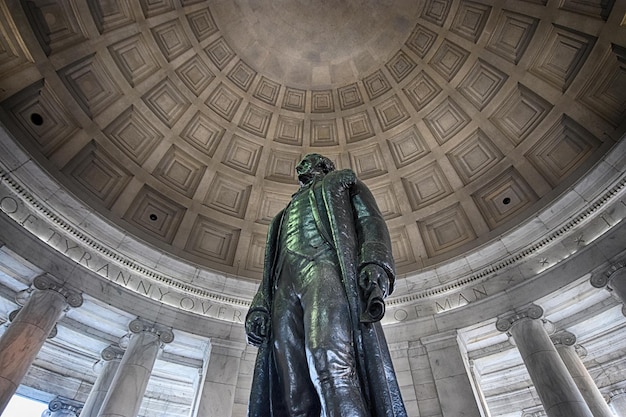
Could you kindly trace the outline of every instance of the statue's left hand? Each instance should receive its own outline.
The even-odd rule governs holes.
[[[247,316],[245,326],[248,342],[253,345],[258,347],[267,340],[269,332],[269,317],[267,313],[260,311],[253,311]]]
[[[360,319],[361,322],[368,323],[380,321],[383,318],[385,310],[384,298],[388,295],[389,285],[389,280],[386,271],[381,267],[374,264],[367,264],[361,270],[359,276],[359,284],[362,290],[364,304]]]
[[[376,286],[379,288],[383,294],[383,298],[387,296],[389,291],[389,279],[385,269],[378,265],[374,264],[366,264],[361,270],[359,276],[359,286],[362,288],[367,299]]]

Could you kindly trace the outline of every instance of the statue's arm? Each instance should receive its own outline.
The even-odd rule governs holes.
[[[271,312],[273,277],[274,264],[277,249],[276,245],[279,227],[283,212],[281,211],[270,224],[267,237],[264,262],[264,271],[262,281],[256,294],[253,298],[251,305],[246,316],[245,327],[247,338],[249,343],[255,346],[259,346],[268,339],[270,332],[270,318]]]
[[[393,258],[390,237],[385,221],[370,190],[361,182],[357,180],[353,188],[352,198],[357,239],[359,244],[358,261],[358,269],[360,273],[365,271],[370,275],[382,275],[387,278],[388,283],[381,283],[384,291],[384,296],[390,295],[393,291],[395,280],[395,264]]]

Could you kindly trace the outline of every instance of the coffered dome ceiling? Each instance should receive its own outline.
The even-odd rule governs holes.
[[[10,2],[10,10],[0,9],[2,89],[0,93],[3,123],[55,178],[91,207],[118,226],[162,250],[197,264],[235,276],[259,278],[268,222],[298,188],[293,169],[303,154],[313,151],[330,156],[339,168],[351,168],[370,186],[387,220],[399,271],[406,274],[451,258],[489,241],[512,228],[555,199],[590,169],[624,135],[626,102],[626,31],[622,24],[626,3],[599,1],[476,1],[462,0],[382,1],[199,1],[48,1]]]

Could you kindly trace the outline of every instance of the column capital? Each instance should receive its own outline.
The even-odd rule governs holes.
[[[626,261],[620,261],[614,263],[607,268],[592,275],[590,279],[592,286],[599,288],[604,288],[608,290],[622,302],[622,314],[626,317]]]
[[[550,336],[551,339],[554,345],[558,347],[558,345],[569,346],[574,346],[576,342],[576,336],[570,332],[565,330],[561,330]]]
[[[100,374],[108,362],[116,361],[119,363],[123,357],[125,351],[121,346],[112,344],[102,350],[100,355],[101,359],[95,362],[92,368],[96,374]]]
[[[129,323],[129,330],[133,333],[138,334],[136,333],[147,332],[156,334],[160,341],[165,344],[170,343],[174,340],[174,335],[171,329],[156,323],[149,322],[140,318],[137,318]]]
[[[610,391],[607,396],[608,396],[608,400],[609,404],[615,397],[618,397],[626,394],[626,388],[619,388]]]
[[[83,408],[83,404],[76,401],[72,400],[62,397],[55,397],[48,405],[48,410],[43,414],[51,415],[56,412],[64,412],[63,415],[71,415],[72,412],[75,416],[79,416]]]
[[[109,345],[109,346],[102,350],[101,353],[101,358],[105,361],[115,360],[119,360],[123,357],[124,351],[122,348],[116,345]]]
[[[590,282],[593,287],[598,288],[606,288],[610,290],[610,286],[607,287],[611,280],[626,273],[626,261],[621,262],[616,262],[604,270],[593,273],[590,278]]]
[[[47,339],[53,339],[58,333],[58,328],[56,324],[52,327],[52,328],[50,332],[47,337]]]
[[[32,285],[35,289],[42,290],[51,290],[57,292],[63,296],[70,307],[77,308],[81,306],[83,302],[83,298],[81,294],[77,292],[64,287],[63,284],[58,282],[49,276],[47,275],[40,275],[34,278]]]
[[[498,319],[495,324],[497,329],[502,332],[507,332],[514,324],[520,320],[527,318],[532,319],[537,319],[541,318],[543,314],[543,310],[540,306],[533,304],[522,310],[517,311],[499,318]]]
[[[8,320],[9,322],[13,322],[19,312],[20,312],[21,308],[21,307],[17,309],[12,311],[9,313]]]

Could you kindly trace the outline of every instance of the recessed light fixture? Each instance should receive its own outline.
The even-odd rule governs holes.
[[[41,114],[35,112],[30,115],[30,119],[33,124],[37,126],[39,126],[43,125],[44,121],[44,120]]]

